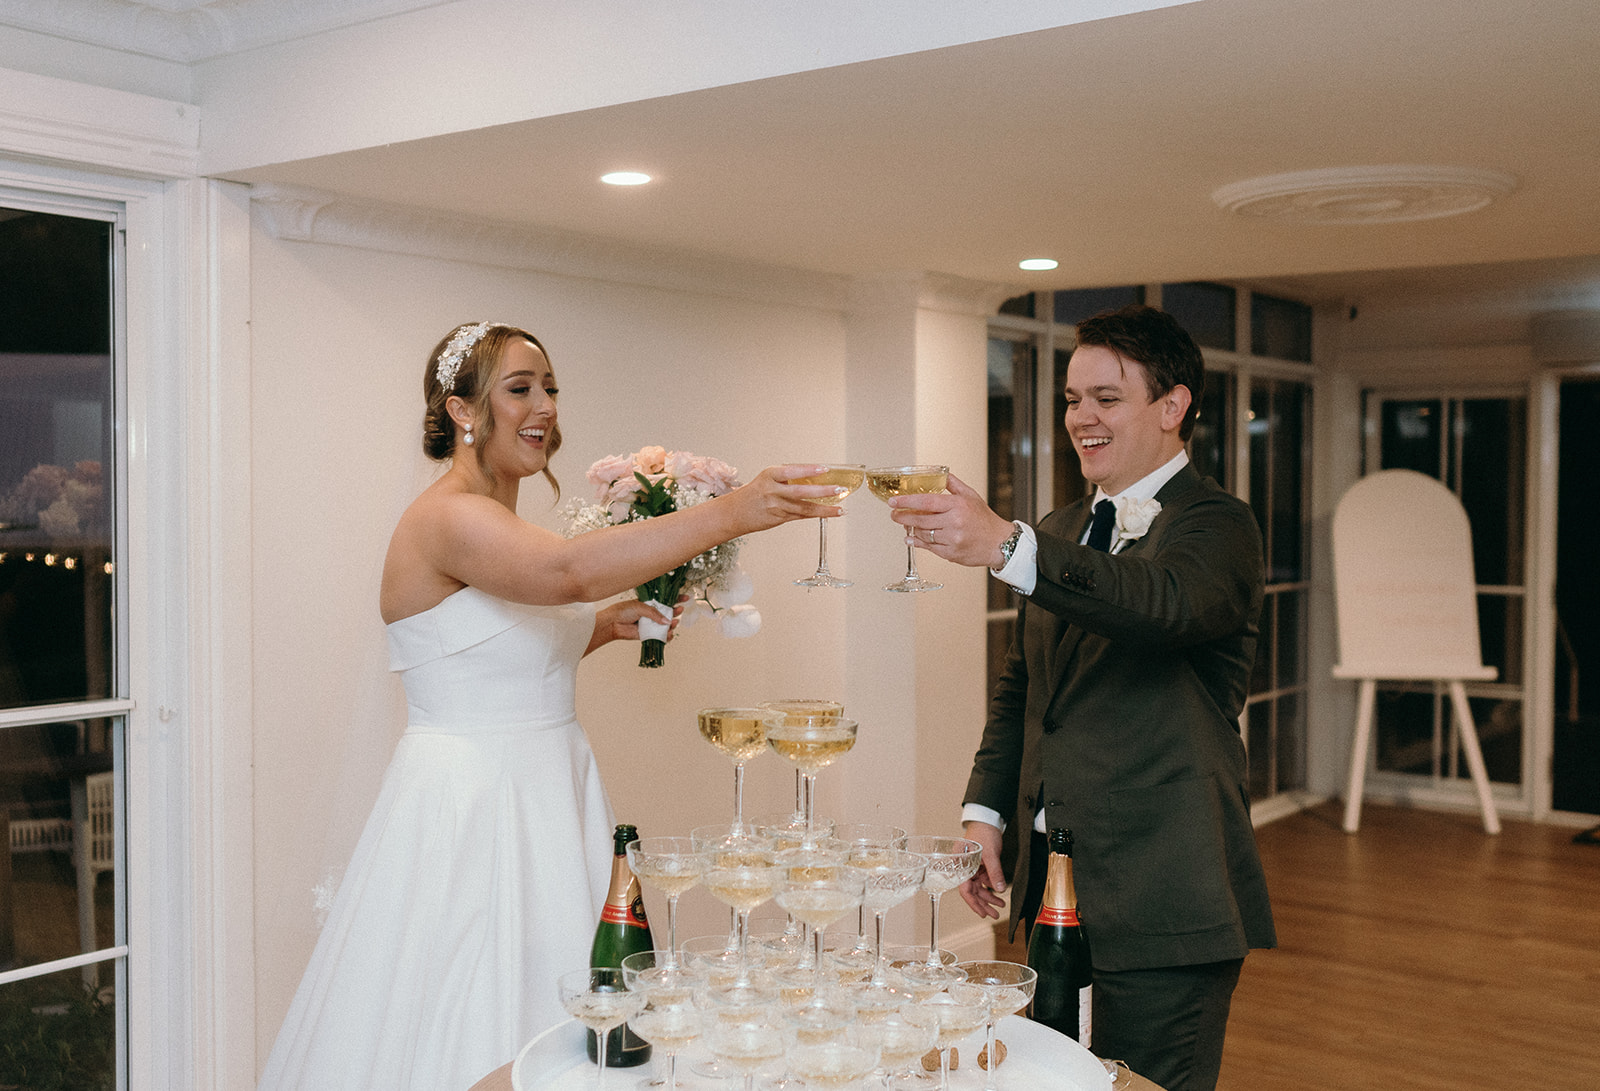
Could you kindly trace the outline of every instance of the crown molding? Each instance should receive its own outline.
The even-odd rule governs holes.
[[[314,189],[258,184],[250,190],[256,222],[274,238],[462,261],[500,267],[823,310],[845,310],[849,278],[628,243],[605,238],[364,201]]]
[[[7,153],[39,159],[110,168],[149,177],[177,178],[194,176],[198,170],[200,109],[188,104],[29,73],[0,68],[0,148]]]
[[[445,3],[451,0],[73,0],[44,3],[39,0],[0,0],[0,24],[112,49],[187,64]]]

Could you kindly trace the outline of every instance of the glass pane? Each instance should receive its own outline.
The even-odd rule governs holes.
[[[1247,705],[1245,716],[1247,734],[1248,768],[1248,785],[1250,797],[1255,800],[1267,799],[1272,793],[1274,741],[1274,702],[1264,700]]]
[[[1031,520],[1034,483],[1032,430],[1035,346],[1030,342],[993,338],[988,341],[988,496],[991,507],[1004,518]],[[1002,609],[1009,605],[1008,588],[999,580],[989,580],[989,609]]]
[[[1275,767],[1274,790],[1280,792],[1299,789],[1305,786],[1304,748],[1301,741],[1304,737],[1303,711],[1304,694],[1292,693],[1280,697],[1276,702],[1277,708],[1275,728]]]
[[[0,869],[0,966],[29,966],[117,945],[115,851],[118,823],[113,777],[112,735],[117,722],[99,719],[0,729],[0,828],[9,847],[9,868]]]
[[[1235,288],[1224,285],[1201,282],[1162,285],[1162,309],[1175,318],[1200,346],[1232,351],[1236,346],[1235,318],[1237,295]]]
[[[1007,300],[1000,306],[997,313],[1030,319],[1035,317],[1035,293],[1027,293]]]
[[[0,708],[112,696],[112,466],[110,457],[113,429],[109,223],[0,208]]]
[[[1511,699],[1469,697],[1468,701],[1490,781],[1496,783],[1519,784],[1521,780],[1522,756],[1522,701]],[[1470,772],[1463,751],[1458,754],[1453,775],[1462,779],[1470,779]]]
[[[1052,508],[1060,508],[1083,497],[1092,490],[1082,475],[1081,464],[1065,427],[1065,390],[1067,366],[1070,359],[1070,350],[1056,349],[1054,355],[1054,408],[1053,485]]]
[[[1478,583],[1521,585],[1525,580],[1523,538],[1526,522],[1526,402],[1522,399],[1476,399],[1463,401],[1460,408],[1461,486],[1459,492],[1471,524],[1476,578]]]
[[[1374,734],[1377,742],[1377,769],[1429,776],[1433,772],[1434,732],[1436,705],[1431,688],[1414,691],[1386,689],[1380,687],[1377,693]]]
[[[1293,582],[1305,578],[1303,519],[1304,442],[1307,432],[1306,409],[1309,398],[1308,386],[1299,382],[1270,380],[1256,383],[1252,393],[1252,500],[1258,504],[1263,498],[1271,505],[1264,538],[1269,583]],[[1256,465],[1264,454],[1266,466]],[[1265,432],[1259,427],[1265,417]]]
[[[1145,302],[1145,292],[1142,285],[1134,286],[1082,289],[1067,291],[1057,291],[1053,293],[1053,313],[1055,323],[1074,325],[1101,312],[1120,308],[1129,304]]]
[[[1229,373],[1207,371],[1205,375],[1205,388],[1199,415],[1189,442],[1190,458],[1200,475],[1214,479],[1224,489],[1230,488],[1230,423],[1235,377]]]
[[[1300,652],[1304,641],[1303,621],[1307,591],[1281,591],[1270,595],[1276,610],[1276,641],[1277,655],[1271,689],[1284,689],[1305,684],[1300,668],[1301,658]]]
[[[1600,565],[1595,564],[1596,542],[1600,540],[1600,505],[1595,504],[1595,467],[1600,465],[1600,380],[1589,377],[1566,379],[1561,383],[1554,608],[1556,661],[1552,707],[1556,710],[1552,773],[1552,801],[1555,809],[1600,815],[1600,686],[1595,685],[1600,676]]]
[[[0,1051],[0,1087],[84,1091],[110,1091],[117,1084],[115,1071],[117,1015],[110,963],[99,967],[103,984],[97,986],[87,981],[83,970],[69,970],[0,986],[0,1017],[4,1046]]]
[[[1440,439],[1442,426],[1442,403],[1438,399],[1409,401],[1385,400],[1381,407],[1381,469],[1401,468],[1414,470],[1441,479]]]
[[[1251,293],[1251,352],[1255,355],[1310,363],[1312,359],[1312,308],[1304,304]]]
[[[1481,655],[1485,664],[1496,667],[1500,671],[1498,681],[1519,686],[1522,681],[1523,631],[1523,598],[1500,594],[1479,594],[1477,598]]]

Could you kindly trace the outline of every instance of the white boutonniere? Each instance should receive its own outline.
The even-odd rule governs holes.
[[[1146,534],[1161,509],[1160,503],[1153,498],[1139,500],[1119,497],[1114,500],[1116,511],[1115,526],[1118,542],[1135,541]]]

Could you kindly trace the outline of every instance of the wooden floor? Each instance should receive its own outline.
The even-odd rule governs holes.
[[[1590,1091],[1600,1090],[1600,846],[1573,844],[1574,829],[1507,821],[1499,837],[1486,836],[1475,814],[1448,814],[1373,805],[1364,808],[1360,833],[1344,834],[1336,802],[1258,828],[1281,947],[1250,954],[1236,991],[1219,1087],[1222,1091]]]

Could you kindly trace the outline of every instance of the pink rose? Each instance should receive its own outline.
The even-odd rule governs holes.
[[[681,476],[677,480],[690,487],[697,488],[715,495],[722,495],[737,487],[737,470],[718,459],[707,456],[696,456],[688,473]]]
[[[621,478],[626,478],[631,481],[634,468],[632,456],[609,455],[593,463],[587,472],[586,477],[596,488],[596,497],[603,500],[611,484]]]
[[[664,466],[664,471],[667,475],[680,482],[684,481],[693,470],[696,460],[694,455],[680,450],[667,453]]]
[[[641,448],[635,455],[634,461],[637,468],[648,476],[664,472],[667,453],[664,448],[657,446],[649,446]]]

